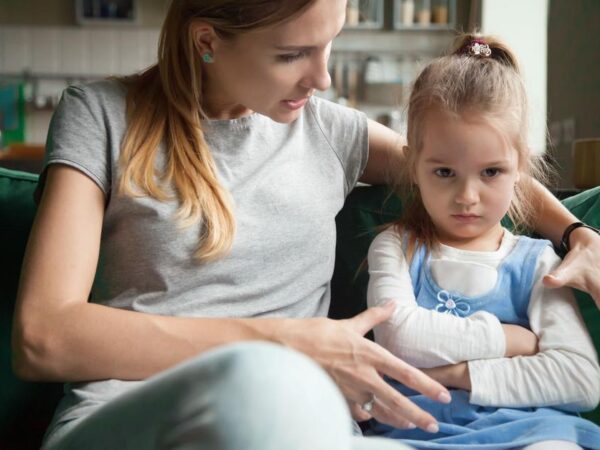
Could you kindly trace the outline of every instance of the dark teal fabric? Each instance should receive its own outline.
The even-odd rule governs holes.
[[[401,214],[401,201],[395,196],[391,196],[388,189],[382,186],[359,186],[352,191],[347,198],[343,208],[336,217],[337,233],[336,260],[335,268],[332,280],[332,299],[329,316],[333,318],[340,319],[351,317],[366,309],[366,292],[368,277],[366,266],[366,258],[368,249],[371,242],[383,225],[393,221]]]
[[[1,309],[0,318],[0,448],[15,449],[34,449],[39,448],[43,434],[62,391],[62,385],[45,383],[27,383],[16,378],[11,371],[10,337],[12,316],[18,281],[24,250],[35,212],[35,205],[33,199],[33,192],[37,182],[38,175],[0,168],[0,305]]]
[[[600,187],[596,187],[561,201],[572,213],[582,221],[600,230]],[[589,295],[576,290],[575,294],[579,302],[580,309],[597,350],[600,350],[600,312]],[[600,406],[591,412],[582,415],[600,425]]]

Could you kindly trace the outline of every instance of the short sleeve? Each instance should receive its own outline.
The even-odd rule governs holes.
[[[313,114],[319,129],[338,158],[343,168],[346,179],[346,195],[351,191],[358,181],[366,166],[368,158],[368,125],[366,115],[362,112],[319,98],[314,97],[309,105],[309,110]]]
[[[45,167],[38,184],[36,196],[42,191],[45,180],[45,173],[50,164],[60,163],[76,168],[93,180],[108,197],[111,187],[111,153],[110,144],[111,134],[109,128],[108,117],[110,112],[106,104],[106,93],[101,93],[98,88],[93,86],[70,86],[64,91],[50,123],[46,147]]]

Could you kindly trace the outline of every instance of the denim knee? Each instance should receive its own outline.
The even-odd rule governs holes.
[[[201,434],[210,441],[210,445],[190,448],[207,448],[257,450],[349,449],[351,445],[351,420],[346,403],[338,388],[322,368],[305,355],[285,347],[269,343],[255,342],[246,342],[225,347],[217,351],[218,355],[214,382],[205,393],[210,396],[211,412],[200,411],[196,419],[200,421]]]

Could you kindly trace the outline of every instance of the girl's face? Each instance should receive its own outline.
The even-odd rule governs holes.
[[[423,146],[417,157],[415,181],[419,188],[423,203],[435,226],[441,242],[459,248],[483,251],[492,251],[498,248],[502,235],[500,221],[509,209],[514,193],[514,188],[519,179],[519,165],[517,151],[511,147],[498,131],[475,115],[459,118],[455,118],[445,113],[436,111],[427,114],[423,130]]]
[[[242,34],[229,40],[215,38],[212,43],[213,63],[204,65],[205,78],[203,91],[205,102],[204,107],[210,117],[225,119],[239,117],[255,111],[282,123],[288,123],[296,119],[308,99],[317,90],[326,90],[331,82],[327,67],[333,38],[341,31],[345,18],[346,0],[318,0],[302,14],[290,21],[267,28]]]

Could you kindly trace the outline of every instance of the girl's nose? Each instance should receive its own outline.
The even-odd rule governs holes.
[[[456,194],[455,201],[462,205],[471,205],[477,203],[479,200],[479,195],[475,181],[466,180],[458,187],[458,191]]]

